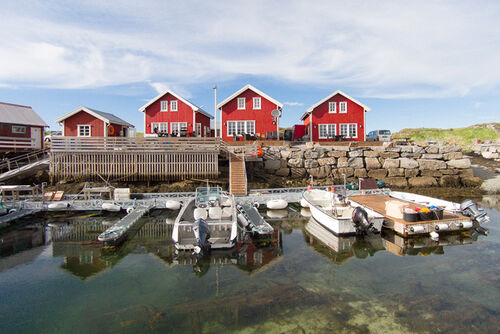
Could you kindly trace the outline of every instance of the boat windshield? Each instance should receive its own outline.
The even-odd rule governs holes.
[[[221,190],[219,187],[212,187],[208,188],[197,188],[196,193],[196,203],[205,203],[211,201],[218,201],[220,200]]]

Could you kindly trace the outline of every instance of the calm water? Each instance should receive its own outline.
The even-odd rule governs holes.
[[[144,219],[143,224],[132,238],[116,251],[106,251],[93,241],[97,235],[119,217],[108,216],[36,218],[14,231],[3,232],[0,262],[0,332],[22,332],[37,333],[190,332],[267,332],[282,333],[325,332],[457,332],[497,333],[500,326],[500,215],[497,209],[487,209],[492,221],[488,226],[490,235],[475,239],[466,234],[450,236],[437,245],[427,239],[413,239],[405,245],[403,240],[394,235],[384,234],[384,238],[361,240],[354,238],[340,239],[321,232],[313,222],[292,218],[282,221],[272,220],[277,231],[273,239],[257,244],[243,242],[232,251],[214,252],[210,259],[197,260],[188,256],[176,256],[170,241],[171,228],[164,224],[165,213],[158,212]]]

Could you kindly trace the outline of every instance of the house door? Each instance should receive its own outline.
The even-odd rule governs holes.
[[[30,130],[32,142],[32,148],[37,149],[41,149],[41,128],[35,127],[31,127]]]

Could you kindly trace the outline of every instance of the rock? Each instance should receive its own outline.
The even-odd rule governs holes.
[[[408,186],[408,183],[405,177],[387,177],[383,179],[388,185],[395,187],[403,188]]]
[[[405,177],[408,178],[414,177],[418,176],[420,171],[416,168],[411,168],[413,169],[405,169]]]
[[[287,150],[283,150],[279,153],[281,154],[281,158],[283,159],[287,159],[291,156],[292,152],[293,151]]]
[[[445,175],[441,177],[439,181],[440,186],[445,187],[459,187],[460,185],[460,180],[458,176],[452,175]]]
[[[355,158],[349,158],[348,162],[348,166],[356,169],[357,168],[363,168],[364,166],[363,158],[359,157]]]
[[[350,151],[350,147],[347,145],[342,145],[340,146],[335,146],[332,148],[336,151],[343,151],[347,152]]]
[[[313,159],[306,159],[304,162],[304,166],[306,169],[309,168],[314,168],[319,167],[319,164],[317,160]]]
[[[276,170],[280,168],[281,166],[281,160],[265,160],[264,163],[264,169],[269,170]]]
[[[471,159],[465,158],[461,159],[456,159],[448,161],[445,163],[449,166],[448,167],[461,169],[465,169],[470,168],[471,165],[470,160]]]
[[[312,149],[314,147],[314,143],[312,142],[306,142],[305,146],[306,146],[307,149]]]
[[[500,174],[495,177],[490,179],[485,180],[481,185],[481,189],[489,194],[500,194]],[[493,197],[498,199],[498,196]],[[483,196],[483,200],[484,202],[484,198]]]
[[[401,152],[401,146],[394,146],[392,147],[388,147],[386,150],[386,151],[391,152],[397,152],[397,153]]]
[[[435,178],[433,177],[428,176],[424,176],[422,177],[415,177],[409,178],[408,182],[411,187],[422,187],[437,186],[438,184]]]
[[[355,151],[350,151],[348,154],[348,155],[350,158],[361,157],[363,156],[363,151],[361,150],[353,150]]]
[[[304,151],[300,150],[296,150],[298,151],[292,151],[289,157],[291,159],[302,159],[304,156]]]
[[[426,154],[422,154],[421,158],[426,159],[439,159],[439,160],[443,159],[443,154],[438,154],[424,153]]]
[[[348,152],[342,151],[331,151],[327,152],[327,154],[329,157],[335,157],[337,158],[342,157],[346,157],[347,153]]]
[[[417,161],[419,164],[419,168],[422,170],[430,169],[431,170],[444,169],[448,168],[446,162],[440,160],[424,159],[418,159]]]
[[[448,160],[461,159],[463,157],[463,153],[461,152],[449,152],[451,153],[447,153],[443,154],[443,158],[444,160]]]
[[[400,152],[405,153],[413,153],[413,147],[411,146],[400,146]]]
[[[389,168],[388,171],[388,177],[403,177],[405,174],[405,169],[403,168]]]
[[[454,175],[458,174],[459,169],[445,169],[440,171],[443,173],[441,174],[446,175]]]
[[[409,153],[403,152],[405,153],[401,153],[401,157],[404,158],[415,158],[417,155],[419,159],[421,156],[421,154]]]
[[[383,169],[373,169],[368,171],[368,176],[371,177],[378,179],[382,179],[382,178],[386,177],[387,173],[387,170]]]
[[[367,177],[368,173],[367,175],[367,170],[363,168],[359,168],[361,169],[355,169],[354,172],[354,177],[357,178],[363,178]]]
[[[350,177],[354,175],[354,168],[340,168],[338,169],[339,177],[341,177],[341,175],[343,179],[342,173],[346,175],[346,177]]]
[[[400,158],[400,167],[403,168],[418,168],[419,166],[418,162],[416,160],[407,158]]]
[[[499,158],[499,153],[493,152],[489,152],[490,151],[486,152],[482,152],[481,154],[483,158],[488,159],[495,159]]]
[[[461,169],[463,170],[459,170],[460,177],[461,176],[471,177],[474,176],[473,171],[472,169]]]
[[[385,159],[394,159],[399,157],[399,154],[396,152],[380,152],[380,157],[384,158]]]
[[[290,176],[295,179],[298,179],[303,178],[306,174],[306,170],[303,168],[290,168]]]
[[[466,187],[480,187],[483,182],[481,178],[472,176],[460,176],[461,183]]]
[[[380,153],[381,152],[377,151],[365,150],[363,153],[364,156],[367,157],[378,157]]]
[[[366,169],[377,169],[381,168],[381,165],[379,161],[376,157],[365,157],[365,161]]]
[[[316,147],[315,150],[318,154],[318,158],[322,158],[325,157],[327,151],[326,148],[322,147]]]
[[[430,145],[429,144],[429,143],[425,141],[421,141],[413,143],[417,146],[424,148]]]
[[[285,177],[289,175],[290,171],[290,169],[288,168],[282,168],[278,169],[275,173],[275,175],[280,176],[281,176]]]
[[[307,159],[317,159],[319,157],[319,153],[317,151],[311,150],[306,150],[304,153],[304,157]]]
[[[435,145],[428,145],[430,146],[426,147],[425,152],[428,153],[439,153],[439,147]]]
[[[300,167],[304,167],[304,160],[302,159],[297,159],[293,158],[288,160],[288,166],[291,167],[296,167],[294,168]]]
[[[439,146],[439,153],[443,154],[447,153],[460,151],[460,147],[456,145],[442,145],[444,146]]]
[[[423,147],[417,146],[413,146],[413,153],[419,153],[421,154],[425,153],[425,148]]]
[[[317,168],[313,168],[307,169],[307,172],[314,177],[319,178],[324,178],[329,176],[331,171],[331,170],[330,166],[326,165],[326,166],[319,167]]]
[[[400,160],[398,159],[386,159],[384,162],[383,167],[384,169],[395,168],[399,168],[400,166]]]
[[[337,163],[337,167],[339,168],[343,168],[348,167],[348,158],[346,157],[340,157],[339,159],[338,157]]]
[[[421,176],[428,176],[437,177],[441,177],[443,176],[443,172],[442,174],[441,170],[421,170],[420,175]]]
[[[329,165],[335,165],[336,161],[337,160],[333,157],[329,157],[327,158],[321,158],[317,160],[320,166]]]
[[[273,150],[267,149],[269,150],[264,151],[262,156],[264,160],[279,160],[281,157],[281,153]]]

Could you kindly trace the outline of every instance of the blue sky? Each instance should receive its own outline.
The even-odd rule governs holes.
[[[0,101],[32,106],[53,129],[58,129],[55,119],[82,105],[113,113],[136,125],[142,131],[142,115],[137,109],[168,87],[213,114],[214,102],[212,86],[217,85],[219,102],[249,82],[286,105],[280,125],[288,126],[299,123],[299,118],[308,107],[339,88],[373,109],[367,115],[367,131],[382,128],[397,130],[410,127],[461,127],[483,122],[499,122],[500,88],[500,1],[258,1],[81,1],[4,1],[0,3]]]

